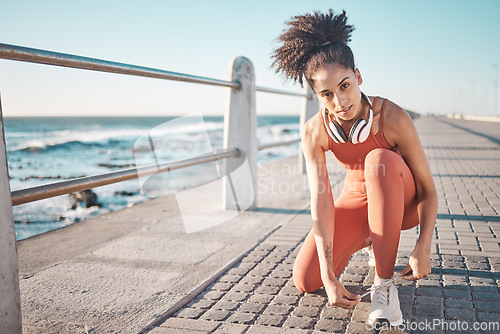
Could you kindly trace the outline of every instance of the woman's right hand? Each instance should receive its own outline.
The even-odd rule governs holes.
[[[356,295],[348,292],[341,282],[340,282],[335,278],[331,279],[323,279],[323,283],[329,300],[329,305],[342,307],[343,308],[350,308],[356,305],[360,302],[360,295]]]

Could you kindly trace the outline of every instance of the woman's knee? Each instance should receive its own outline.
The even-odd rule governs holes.
[[[385,176],[389,173],[398,172],[399,169],[398,166],[402,161],[400,156],[394,152],[386,149],[379,148],[373,150],[368,153],[365,159],[365,177],[369,177],[373,176],[377,177],[381,177]]]
[[[293,281],[295,286],[299,291],[304,292],[309,292],[305,283],[304,280],[298,279],[294,273],[293,277]]]
[[[316,281],[313,282],[311,275],[306,274],[308,272],[296,270],[294,267],[293,274],[293,281],[296,288],[302,292],[313,292],[320,288],[320,287]]]

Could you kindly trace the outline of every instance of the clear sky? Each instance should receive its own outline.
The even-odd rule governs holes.
[[[37,48],[222,79],[226,79],[227,65],[234,56],[243,55],[253,61],[257,85],[299,91],[300,86],[287,83],[270,68],[271,60],[269,56],[286,21],[292,16],[316,10],[326,11],[330,6],[337,12],[346,9],[349,22],[356,27],[350,45],[364,80],[362,88],[366,94],[388,97],[402,107],[422,113],[440,113],[461,112],[471,114],[493,114],[495,69],[492,64],[500,65],[500,0],[382,1],[257,0],[247,1],[168,0],[158,1],[96,0],[76,1],[14,1],[0,0],[0,43]],[[82,115],[179,115],[200,111],[205,115],[223,115],[225,100],[225,88],[63,68],[0,59],[0,89],[4,116],[51,115],[77,116]],[[257,92],[257,114],[299,114],[302,102],[300,98]]]

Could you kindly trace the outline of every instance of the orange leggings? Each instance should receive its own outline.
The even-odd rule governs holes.
[[[333,246],[333,263],[334,273],[337,277],[346,266],[352,254],[366,246],[366,240],[371,237],[375,259],[377,273],[379,277],[384,278],[393,276],[401,230],[413,228],[419,224],[416,201],[416,189],[412,173],[404,161],[398,154],[386,149],[374,149],[368,153],[365,159],[365,169],[360,171],[348,170],[341,195],[335,202],[335,208]],[[320,268],[313,230],[307,236],[296,258],[293,270],[293,277],[296,287],[305,292],[315,291],[323,286],[320,275]]]

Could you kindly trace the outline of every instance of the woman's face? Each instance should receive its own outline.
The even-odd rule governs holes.
[[[337,119],[348,121],[357,118],[362,109],[360,85],[362,84],[362,78],[358,69],[354,72],[350,69],[345,68],[336,64],[329,64],[315,72],[312,77],[314,84],[314,89],[319,100],[329,111],[335,115]]]

